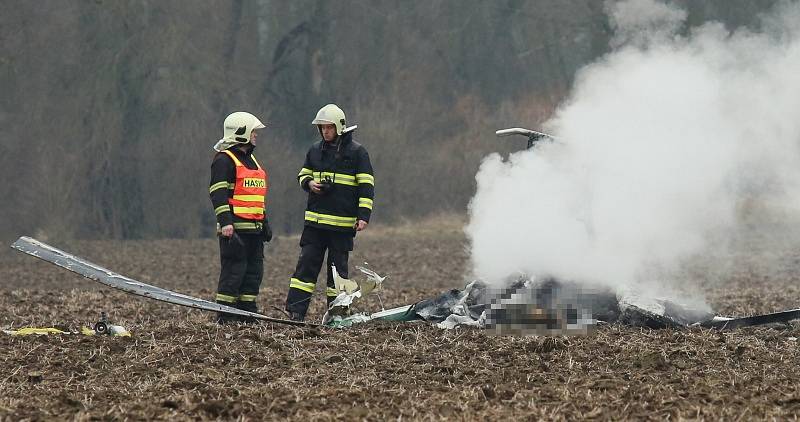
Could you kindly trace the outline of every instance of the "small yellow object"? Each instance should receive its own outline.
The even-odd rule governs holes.
[[[29,327],[16,330],[1,330],[6,334],[14,336],[31,335],[68,334],[77,334],[68,331],[64,331],[53,327],[42,328],[32,327]],[[109,328],[109,334],[113,336],[129,337],[132,335],[122,326],[111,325]],[[97,335],[94,329],[84,326],[80,330],[80,334],[91,336]]]
[[[60,330],[56,328],[38,328],[31,327],[27,328],[23,328],[18,330],[5,330],[6,333],[14,336],[21,335],[32,335],[63,334],[70,334],[69,332]]]

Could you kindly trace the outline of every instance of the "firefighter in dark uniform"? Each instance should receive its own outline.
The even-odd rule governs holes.
[[[256,145],[257,130],[265,127],[260,120],[248,112],[235,112],[226,117],[223,126],[223,137],[213,148],[217,152],[211,165],[210,198],[217,218],[221,264],[221,269],[215,302],[251,312],[258,312],[256,301],[263,275],[264,243],[271,240],[272,234],[265,212],[268,187],[268,176],[266,170],[262,168],[252,153]],[[251,319],[220,313],[217,317],[217,322],[255,322]]]
[[[327,255],[327,283],[326,296],[329,304],[337,296],[331,266],[334,265],[339,275],[348,279],[348,257],[353,248],[355,234],[367,227],[373,206],[374,190],[374,176],[368,153],[362,145],[352,139],[356,126],[346,127],[345,113],[335,104],[329,104],[320,109],[312,123],[317,126],[322,139],[312,145],[306,155],[305,162],[298,175],[299,184],[308,194],[304,228],[300,241],[301,251],[295,272],[291,278],[286,305],[286,309],[292,319],[301,321],[305,318],[326,251]]]

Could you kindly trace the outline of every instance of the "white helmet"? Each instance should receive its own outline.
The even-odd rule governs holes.
[[[333,124],[336,126],[337,135],[342,135],[345,129],[346,122],[345,118],[345,114],[336,104],[328,104],[321,108],[312,122],[312,125]]]
[[[253,130],[265,128],[265,125],[255,116],[247,112],[233,112],[225,118],[223,125],[223,139],[222,137],[213,148],[218,151],[222,151],[227,149],[236,144],[246,144],[250,142],[251,134]]]

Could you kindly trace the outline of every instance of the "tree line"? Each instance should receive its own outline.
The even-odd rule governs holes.
[[[508,153],[524,145],[493,137],[496,128],[521,125],[535,127],[545,120],[568,92],[577,69],[608,51],[611,32],[602,1],[496,0],[389,1],[235,0],[228,2],[184,0],[156,1],[1,0],[0,4],[0,146],[2,190],[0,237],[8,240],[24,233],[53,238],[179,238],[212,236],[215,228],[207,189],[213,144],[222,136],[222,119],[231,112],[246,109],[270,124],[260,137],[256,155],[269,171],[271,183],[268,213],[276,233],[295,232],[301,227],[305,196],[295,181],[307,147],[319,137],[310,122],[319,107],[334,101],[346,111],[349,124],[360,125],[355,137],[369,149],[376,175],[375,224],[445,212],[464,213],[474,189],[474,175],[482,157],[493,151]],[[706,2],[678,2],[690,11],[690,23],[699,24],[712,18],[736,25],[746,23],[774,1],[715,0]]]

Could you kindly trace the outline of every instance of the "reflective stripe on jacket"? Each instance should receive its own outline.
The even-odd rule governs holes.
[[[337,140],[331,142],[319,141],[313,144],[306,155],[306,159],[297,177],[300,185],[309,193],[304,218],[305,224],[329,230],[354,232],[354,225],[358,219],[369,222],[373,206],[375,178],[368,153],[362,145],[352,139],[353,131],[341,135]],[[308,184],[311,180],[318,182],[328,181],[330,185],[323,194],[316,194],[309,191]]]

